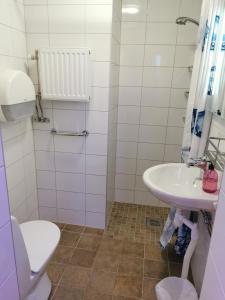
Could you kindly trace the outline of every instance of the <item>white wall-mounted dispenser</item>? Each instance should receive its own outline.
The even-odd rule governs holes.
[[[15,121],[20,120],[31,116],[34,112],[35,108],[35,104],[36,98],[34,86],[31,80],[26,73],[18,70],[8,69],[0,73],[0,122]]]

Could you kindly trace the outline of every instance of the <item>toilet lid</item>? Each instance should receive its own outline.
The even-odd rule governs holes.
[[[20,227],[24,240],[28,255],[31,269],[31,272],[38,273],[48,261],[51,256],[54,252],[59,242],[60,238],[60,230],[55,224],[48,221],[41,221],[32,221],[20,224]]]

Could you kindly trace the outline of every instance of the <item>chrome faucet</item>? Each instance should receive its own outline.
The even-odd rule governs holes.
[[[189,167],[194,166],[199,168],[205,170],[209,162],[205,156],[198,158],[190,158],[187,163],[187,167]]]

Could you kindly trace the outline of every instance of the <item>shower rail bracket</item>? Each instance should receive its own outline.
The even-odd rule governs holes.
[[[57,131],[57,130],[53,128],[51,131],[51,133],[55,135],[66,136],[82,137],[87,137],[89,134],[90,133],[86,130],[85,130],[81,132],[77,132],[63,131]]]

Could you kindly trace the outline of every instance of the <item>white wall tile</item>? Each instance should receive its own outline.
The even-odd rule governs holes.
[[[138,175],[142,176],[145,171],[149,168],[154,166],[157,165],[161,164],[163,162],[158,161],[154,161],[142,159],[138,159],[137,162],[137,173],[136,171],[137,175]]]
[[[86,9],[88,10],[86,11],[87,17],[87,22],[86,27],[87,33],[111,33],[112,14],[112,10],[110,5],[88,5]]]
[[[86,226],[91,227],[103,229],[105,228],[105,214],[90,212],[86,212]]]
[[[195,54],[196,47],[192,45],[188,45],[186,46],[176,46],[175,64],[175,67],[184,67],[193,66],[194,56],[194,52]]]
[[[119,175],[119,173],[128,174],[135,174],[136,170],[136,159],[121,158],[117,158],[116,163],[116,171]]]
[[[165,143],[166,135],[166,127],[156,126],[147,126],[141,125],[139,131],[139,142],[156,143]]]
[[[95,134],[90,134],[86,139],[86,154],[99,155],[107,155],[107,135]]]
[[[54,159],[55,157],[54,152],[42,151],[36,151],[35,154],[36,162],[36,166],[37,170],[54,171],[55,169]]]
[[[148,107],[142,107],[141,110],[140,120],[140,124],[145,125],[151,125],[166,126],[167,124],[168,109],[166,108]]]
[[[160,45],[161,44],[168,45],[172,45],[176,44],[176,37],[177,27],[175,23],[176,22],[172,23],[149,23],[147,24],[146,43],[149,44],[156,44]]]
[[[168,127],[167,130],[166,140],[166,144],[173,144],[180,145],[182,144],[183,136],[183,130],[184,132],[183,128],[173,127]]]
[[[124,190],[116,189],[115,192],[115,201],[125,203],[134,203],[134,191],[132,190]]]
[[[118,141],[117,144],[117,157],[134,158],[136,158],[137,150],[137,146],[136,142],[126,142]]]
[[[163,144],[155,144],[143,143],[139,143],[138,146],[138,156],[137,154],[138,159],[158,160],[162,160],[163,158],[164,152],[164,148]]]
[[[55,189],[55,174],[54,172],[44,171],[37,171],[37,184],[38,188],[43,189]]]
[[[55,135],[54,140],[55,151],[59,152],[78,153],[84,153],[85,151],[85,139],[82,137],[76,137],[78,138],[70,137],[60,136],[56,136]]]
[[[148,21],[153,22],[174,22],[179,15],[179,9],[180,1],[178,0],[168,0],[166,1],[162,0],[149,0],[149,4],[148,11],[149,9],[148,16]]]
[[[128,65],[129,66],[141,66],[143,65],[144,57],[144,45],[121,45],[120,54],[120,65],[124,66]]]
[[[56,208],[45,207],[39,206],[39,213],[40,219],[47,220],[54,222],[57,222],[58,221],[57,216]]]
[[[86,175],[86,193],[93,194],[100,194],[105,195],[106,193],[106,176],[87,175]]]
[[[186,113],[185,109],[178,109],[170,108],[169,111],[168,120],[168,124],[169,126],[182,127],[184,126],[184,120],[183,118],[185,117],[185,113]]]
[[[57,191],[57,208],[69,210],[77,210],[84,211],[85,209],[85,194],[83,193],[76,193],[60,191]]]
[[[53,5],[48,7],[49,17],[49,31],[52,33],[84,33],[85,31],[85,7],[82,5]],[[66,17],[66,23],[65,20],[65,15]]]
[[[90,212],[94,212],[105,213],[106,205],[106,199],[104,195],[100,195],[86,194],[86,210]]]
[[[117,140],[122,141],[137,141],[138,139],[138,135],[139,125],[125,124],[118,124],[117,133]]]
[[[180,14],[181,16],[186,15],[189,17],[193,18],[198,20],[200,16],[201,10],[202,1],[198,0],[181,0]]]
[[[121,67],[120,68],[120,85],[123,86],[129,86],[134,87],[143,85],[142,84],[142,68],[140,67],[127,67],[123,66]]]
[[[48,15],[47,6],[41,5],[39,6],[25,6],[25,11],[26,27],[26,31],[29,33],[47,33],[48,31]]]
[[[35,150],[40,150],[53,151],[54,147],[53,141],[53,137],[50,132],[46,131],[34,130],[34,140]]]
[[[108,102],[109,92],[110,92],[109,88],[102,88],[94,87],[92,91],[93,92],[92,95],[91,100],[88,104],[87,102],[87,110],[105,111],[108,111],[109,107],[108,106]]]
[[[86,174],[101,175],[106,175],[107,171],[107,157],[105,156],[87,155],[86,156],[86,171],[85,169]]]
[[[122,22],[121,31],[121,43],[124,44],[144,44],[145,38],[145,29],[146,25],[145,23],[131,22]]]
[[[165,150],[165,152],[164,161],[169,162],[179,162],[181,161],[180,156],[180,145],[166,145]]]
[[[135,181],[135,177],[134,175],[124,174],[116,174],[115,183],[117,189],[123,189],[130,190],[134,189]]]
[[[145,52],[144,65],[147,66],[159,66],[157,67],[163,66],[161,67],[165,66],[172,67],[174,63],[175,50],[175,46],[157,45],[148,45],[146,46],[145,47]]]
[[[176,108],[186,108],[188,100],[187,99],[185,95],[185,92],[189,90],[186,89],[171,89],[171,93],[170,106]]]
[[[169,107],[170,95],[170,88],[157,88],[153,87],[155,88],[143,88],[142,91],[142,96],[141,105],[143,106],[162,107]]]
[[[56,172],[56,189],[59,190],[65,191],[82,193],[85,192],[85,176],[84,174],[80,174],[64,173]]]
[[[109,87],[110,81],[110,76],[109,78],[110,72],[110,63],[106,62],[93,62],[92,66],[93,70],[93,86],[96,87]]]
[[[136,106],[119,106],[118,109],[118,123],[136,124],[140,123],[139,122],[139,120],[140,108]]]
[[[87,112],[86,115],[86,129],[91,133],[96,133],[107,134],[108,130],[108,113],[106,112],[93,111],[91,112]]]
[[[85,129],[85,112],[76,111],[68,110],[58,110],[54,109],[53,111],[54,117],[54,127],[56,130],[63,131],[73,131],[77,132],[82,131]]]
[[[173,88],[189,88],[190,84],[191,75],[187,68],[174,68],[173,76],[173,80],[172,83]]]
[[[81,173],[85,173],[85,157],[83,154],[79,154],[65,153],[55,152],[55,167],[56,171],[61,172]]]
[[[140,105],[141,97],[141,88],[139,87],[120,87],[119,90],[119,105],[134,105],[138,106]]]
[[[179,45],[196,45],[197,43],[197,33],[198,27],[194,24],[191,23],[187,25],[189,26],[178,26],[178,30],[177,43]]]
[[[56,191],[54,190],[50,190],[38,189],[37,194],[38,198],[39,206],[56,207]]]
[[[173,69],[168,67],[168,68],[163,67],[159,68],[155,67],[146,67],[144,68],[143,79],[143,86],[146,87],[170,87],[171,85],[172,79]]]
[[[146,0],[138,1],[140,0],[131,0],[133,1],[127,0],[123,0],[122,3],[122,9],[124,9],[129,8],[131,4],[138,8],[138,12],[135,14],[130,14],[125,11],[122,10],[122,21],[142,22],[144,22],[146,21],[147,13],[147,7],[148,1]]]

